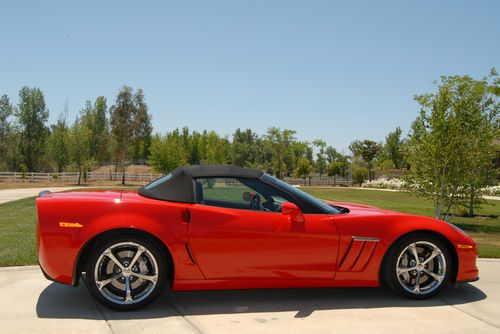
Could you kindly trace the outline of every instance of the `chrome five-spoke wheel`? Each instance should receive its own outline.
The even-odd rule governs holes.
[[[409,237],[400,241],[393,247],[391,257],[386,268],[386,279],[388,284],[394,289],[406,296],[417,299],[422,299],[430,297],[438,293],[447,280],[451,265],[449,252],[446,246],[441,240],[429,235],[421,234]]]
[[[446,259],[441,249],[431,242],[423,241],[417,241],[407,246],[401,253],[398,258],[396,272],[398,280],[402,287],[409,292],[415,294],[427,294],[431,293],[441,285],[445,277],[446,269]]]
[[[122,310],[134,309],[152,301],[163,287],[163,264],[160,253],[152,243],[133,237],[125,238],[121,237],[101,245],[94,254],[86,274],[89,285],[95,297],[105,305]]]

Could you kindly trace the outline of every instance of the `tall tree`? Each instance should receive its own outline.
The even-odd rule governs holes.
[[[45,144],[48,133],[48,130],[45,124],[48,120],[49,112],[46,107],[44,96],[43,92],[38,88],[30,88],[24,85],[19,92],[19,101],[16,113],[18,119],[21,135],[20,149],[23,159],[28,171],[37,171],[40,167],[41,159],[45,150]]]
[[[8,156],[9,146],[9,141],[11,138],[13,130],[10,120],[10,118],[13,114],[14,110],[13,106],[11,104],[7,95],[3,95],[0,99],[0,169],[9,169]]]
[[[238,128],[233,134],[233,139],[231,147],[231,160],[233,164],[240,166],[252,167],[257,165],[259,161],[259,157],[262,153],[263,150],[262,143],[258,135],[250,129],[247,129],[243,131]]]
[[[69,150],[71,159],[77,167],[78,171],[78,185],[82,184],[81,183],[82,173],[83,173],[90,158],[91,154],[90,150],[91,132],[81,119],[77,117],[69,132]]]
[[[275,175],[279,178],[283,178],[283,171],[286,170],[290,171],[290,167],[292,169],[294,160],[292,154],[291,145],[295,140],[295,136],[296,132],[292,130],[287,129],[281,130],[276,127],[272,127],[268,129],[266,137],[266,143],[272,155],[272,164]]]
[[[404,164],[403,149],[403,145],[404,143],[401,137],[402,133],[401,127],[397,127],[394,131],[389,133],[386,137],[386,142],[384,146],[384,150],[386,155],[392,162],[395,168],[399,169],[403,168]]]
[[[498,116],[500,105],[498,91],[498,75],[493,70],[489,79],[476,80],[468,76],[443,76],[436,93],[415,96],[421,107],[420,115],[413,124],[409,140],[408,157],[410,168],[407,178],[409,189],[418,195],[431,199],[434,203],[437,218],[447,220],[452,208],[460,204],[469,206],[469,215],[473,215],[473,208],[482,201],[478,189],[488,183],[488,171],[492,168],[493,151],[493,140],[498,134]]]
[[[318,151],[316,155],[316,169],[320,176],[325,172],[327,171],[327,167],[328,167],[326,151],[327,145],[325,141],[321,139],[317,139],[313,141],[313,145],[317,147]]]
[[[349,148],[354,156],[360,157],[366,162],[368,166],[369,180],[373,179],[372,178],[373,160],[380,154],[381,150],[381,146],[377,143],[373,141],[369,140],[365,140],[361,141],[357,140],[350,143]]]
[[[151,143],[151,136],[152,130],[151,119],[151,115],[148,114],[148,107],[145,101],[143,90],[139,89],[134,93],[134,103],[135,107],[133,139],[133,160],[144,160],[149,156]]]
[[[51,160],[54,164],[57,172],[62,172],[64,168],[65,168],[69,161],[69,146],[68,142],[69,136],[69,131],[66,118],[67,118],[68,106],[67,101],[64,107],[64,111],[60,114],[56,124],[51,125],[51,134],[48,140],[48,149]]]

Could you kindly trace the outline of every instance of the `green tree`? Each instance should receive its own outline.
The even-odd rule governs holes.
[[[134,100],[135,110],[133,132],[133,159],[136,160],[146,159],[150,153],[151,139],[152,133],[151,116],[148,112],[148,107],[145,101],[144,94],[142,90],[138,89],[134,95]]]
[[[313,145],[318,148],[318,151],[316,155],[316,169],[320,176],[327,171],[328,166],[327,159],[328,158],[326,153],[327,145],[325,141],[321,139],[317,139],[313,141]]]
[[[360,157],[367,163],[368,167],[368,177],[371,181],[373,165],[373,160],[381,153],[381,148],[380,144],[370,140],[364,140],[362,141],[356,140],[349,145],[349,149],[350,149],[354,156]]]
[[[183,147],[181,138],[178,130],[176,130],[163,136],[158,134],[152,137],[151,151],[149,163],[156,171],[166,174],[170,172],[179,166],[184,165],[187,161],[186,153]]]
[[[10,117],[14,114],[14,109],[9,100],[8,95],[3,95],[0,99],[0,170],[5,169],[9,169],[8,157],[9,149],[9,142],[11,139],[13,131],[12,125],[10,121]]]
[[[347,176],[348,164],[348,162],[347,157],[343,156],[337,160],[330,163],[329,164],[327,170],[327,175],[331,177],[332,175],[334,178],[334,184],[336,184],[336,176],[340,176],[345,177]]]
[[[60,115],[56,123],[56,124],[51,125],[51,134],[48,140],[48,150],[51,160],[54,163],[56,172],[62,172],[67,165],[69,161],[69,131],[66,119],[67,116],[68,106],[66,102],[63,112]]]
[[[295,168],[294,172],[294,176],[298,178],[299,177],[300,177],[304,179],[304,185],[308,185],[306,183],[307,178],[310,178],[310,174],[311,174],[314,168],[310,161],[306,158],[302,157],[298,159],[296,170]]]
[[[224,164],[230,162],[229,154],[230,150],[230,146],[228,138],[224,137],[220,137],[215,131],[210,131],[205,134],[205,143],[206,147],[205,149],[205,153],[203,157],[202,162],[206,164]]]
[[[394,131],[389,133],[386,137],[386,142],[384,146],[384,150],[386,155],[392,162],[395,168],[399,169],[404,167],[404,163],[403,148],[404,142],[401,137],[402,133],[401,127],[397,127]]]
[[[296,132],[292,130],[287,129],[281,130],[277,127],[273,127],[268,129],[266,137],[266,143],[267,147],[271,153],[271,160],[272,166],[276,176],[279,178],[283,178],[283,171],[290,167],[294,160],[292,156],[291,144],[295,141],[295,136]]]
[[[43,92],[38,88],[30,88],[24,85],[19,92],[19,101],[16,113],[20,129],[20,151],[28,171],[38,171],[41,166],[41,161],[45,151],[45,145],[48,133],[48,130],[45,124],[48,120],[49,112],[46,107]]]
[[[262,142],[257,134],[250,129],[247,129],[243,131],[238,128],[233,134],[233,139],[231,145],[231,159],[232,163],[238,166],[252,167],[258,164],[260,159],[261,152],[263,151]]]
[[[353,184],[362,185],[368,178],[369,174],[369,170],[365,167],[355,163],[352,163],[350,167],[350,173],[352,177],[352,180]]]
[[[85,168],[89,161],[91,156],[90,148],[90,144],[92,135],[89,129],[82,121],[78,116],[72,126],[71,126],[68,137],[69,145],[69,150],[71,161],[76,165],[78,172],[78,185],[80,185],[82,176],[84,172]]]
[[[468,76],[443,76],[435,94],[417,95],[415,98],[421,106],[420,115],[413,124],[409,140],[408,159],[410,170],[406,177],[410,190],[418,195],[429,198],[434,202],[436,217],[445,220],[449,217],[450,211],[453,207],[461,204],[469,206],[469,214],[473,216],[473,209],[482,202],[478,189],[488,183],[488,171],[492,169],[493,147],[493,139],[498,135],[498,121],[499,103],[498,88],[498,76],[493,70],[489,79],[476,80]]]

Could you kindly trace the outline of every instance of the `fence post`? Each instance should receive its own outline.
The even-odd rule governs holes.
[[[18,181],[17,180],[17,172],[14,172],[14,182]]]
[[[34,182],[34,172],[31,172],[31,182]]]

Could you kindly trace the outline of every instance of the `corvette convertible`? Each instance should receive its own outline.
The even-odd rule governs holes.
[[[446,284],[478,280],[478,271],[476,266],[477,250],[475,242],[458,228],[441,220],[379,209],[371,206],[348,203],[323,201],[263,172],[229,165],[195,165],[181,167],[136,191],[79,191],[59,193],[43,192],[36,199],[38,216],[37,229],[37,250],[40,267],[47,279],[75,286],[83,279],[94,297],[105,306],[120,310],[130,310],[142,307],[154,300],[167,284],[173,291],[184,290],[322,287],[375,287],[386,285],[408,298],[421,299],[435,296]]]

